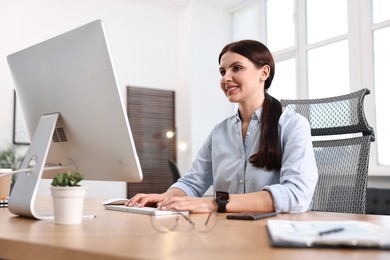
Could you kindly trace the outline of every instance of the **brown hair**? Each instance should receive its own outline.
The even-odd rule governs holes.
[[[278,122],[282,111],[282,107],[279,101],[267,93],[268,88],[271,86],[275,71],[275,65],[272,54],[267,47],[258,41],[250,40],[243,40],[227,44],[222,50],[218,58],[219,64],[222,57],[226,52],[232,52],[243,56],[250,60],[257,68],[260,68],[267,64],[270,68],[269,76],[265,82],[264,89],[265,99],[263,105],[261,116],[261,127],[259,149],[257,153],[250,156],[249,161],[256,167],[271,170],[275,169],[278,170],[281,168],[281,150],[278,135]]]

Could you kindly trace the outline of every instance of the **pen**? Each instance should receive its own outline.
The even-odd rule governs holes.
[[[323,231],[321,231],[317,234],[320,236],[326,235],[328,234],[340,232],[344,230],[344,228],[340,227],[339,228],[335,228]]]

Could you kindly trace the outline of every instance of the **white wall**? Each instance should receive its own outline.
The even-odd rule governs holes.
[[[178,165],[181,173],[185,175],[185,171],[189,169],[199,150],[212,129],[212,127],[227,117],[233,114],[233,106],[225,97],[219,86],[220,75],[219,74],[218,56],[223,46],[230,42],[231,33],[230,30],[230,14],[226,10],[219,7],[202,3],[202,1],[193,1],[179,9],[178,16],[178,77],[176,105],[177,138],[178,143],[183,142],[188,143],[188,149],[185,151],[178,151]],[[206,195],[211,195],[214,189],[210,188]]]
[[[177,127],[178,141],[188,142],[189,150],[182,152],[178,151],[179,168],[183,172],[189,167],[199,148],[213,126],[227,116],[232,114],[232,106],[225,100],[218,84],[219,79],[217,57],[221,48],[230,40],[230,19],[229,12],[220,6],[208,5],[208,1],[194,0],[151,0],[147,1],[137,0],[30,0],[0,0],[0,130],[0,149],[4,149],[12,143],[13,101],[13,82],[6,61],[7,55],[72,29],[96,19],[102,19],[105,23],[119,82],[124,94],[127,85],[175,90],[177,103]],[[125,183],[88,182],[83,184],[89,187],[88,196],[97,197],[125,197]],[[40,190],[40,194],[48,194],[49,181],[45,181]],[[227,1],[218,1],[225,5]]]
[[[175,65],[176,47],[176,14],[175,9],[163,6],[145,4],[141,4],[135,1],[111,0],[79,0],[63,1],[37,0],[32,1],[26,0],[5,1],[0,0],[0,33],[1,37],[0,60],[0,68],[1,72],[0,85],[1,90],[0,101],[2,105],[0,116],[1,131],[0,136],[0,147],[5,148],[12,142],[13,98],[13,83],[5,58],[9,54],[67,31],[96,19],[102,19],[105,23],[120,86],[123,87],[123,95],[127,85],[131,85],[171,89],[175,90],[176,84]],[[109,184],[100,182],[93,182],[84,185],[90,186],[88,194],[92,196],[97,195],[105,197],[116,196],[125,196],[125,183],[114,182]],[[41,193],[48,193],[47,185],[50,181],[46,181],[42,186]]]
[[[232,104],[227,101],[219,86],[220,75],[219,74],[218,55],[221,50],[230,40],[231,35],[230,30],[230,15],[226,10],[211,5],[203,4],[199,1],[194,1],[180,9],[178,16],[178,40],[179,44],[178,53],[178,68],[177,105],[178,142],[182,141],[189,144],[187,151],[179,151],[179,166],[182,173],[189,168],[198,151],[210,132],[213,126],[232,114],[233,110]],[[181,107],[188,107],[183,111]]]
[[[1,42],[0,57],[1,71],[5,73],[1,88],[7,87],[9,92],[13,85],[5,59],[6,55],[47,39],[96,19],[102,19],[105,23],[120,83],[124,87],[128,84],[171,89],[175,89],[175,70],[176,41],[175,37],[176,31],[175,9],[156,5],[140,4],[136,1],[110,0],[53,1],[47,0],[18,0],[12,1],[0,0],[0,24]],[[161,66],[167,70],[158,70]],[[151,74],[156,75],[151,78]]]

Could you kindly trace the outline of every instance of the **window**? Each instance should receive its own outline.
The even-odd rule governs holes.
[[[300,98],[319,98],[344,94],[364,88],[369,88],[372,94],[366,99],[373,99],[365,103],[365,110],[370,124],[374,127],[376,134],[376,141],[372,146],[371,152],[373,159],[370,163],[370,174],[381,175],[390,175],[390,135],[390,124],[386,114],[386,103],[390,96],[390,82],[386,73],[390,65],[390,11],[390,0],[363,0],[359,1],[341,0],[257,0],[247,2],[248,4],[232,11],[233,19],[233,40],[240,40],[243,36],[259,40],[266,44],[274,55],[276,66],[276,71],[274,81],[269,91],[271,95],[279,99]],[[257,21],[248,26],[246,20]]]
[[[390,93],[389,89],[390,87],[390,83],[388,73],[388,69],[390,66],[390,52],[389,48],[390,44],[390,1],[386,0],[372,0],[372,7],[373,20],[372,29],[373,37],[374,59],[374,69],[375,91],[376,115],[376,129],[378,157],[377,160],[380,165],[390,165],[390,145],[390,125],[387,114],[388,107],[387,102],[389,101]]]
[[[274,52],[280,50],[286,49],[295,45],[294,12],[294,0],[268,0],[266,6],[267,18],[266,22],[267,26],[267,45],[270,50]],[[283,8],[280,7],[283,6]]]
[[[372,7],[373,23],[378,23],[382,22],[387,21],[390,19],[389,8],[390,8],[390,4],[388,0],[373,0],[372,3]]]
[[[319,98],[334,95],[340,95],[350,92],[349,81],[349,56],[347,36],[348,29],[347,12],[347,0],[306,0],[306,19],[307,29],[306,34],[307,42],[306,49],[307,47],[308,92],[308,98]]]
[[[334,43],[325,45],[319,48],[316,48],[308,51],[307,55],[308,61],[308,74],[309,98],[320,98],[332,95],[341,95],[350,92],[349,81],[349,68],[348,63],[349,59],[348,50],[348,42],[344,40]]]
[[[266,44],[272,53],[279,52],[282,54],[275,57],[276,66],[277,68],[274,79],[269,91],[270,94],[279,99],[285,98],[292,99],[296,99],[296,60],[294,52],[284,51],[296,47],[295,34],[295,17],[294,0],[271,0],[266,2]]]
[[[307,33],[307,42],[310,44],[318,42],[332,38],[340,35],[344,35],[348,32],[347,7],[347,0],[306,0]]]
[[[269,90],[269,94],[279,99],[286,97],[290,99],[296,99],[296,78],[295,59],[289,59],[287,60],[278,62],[276,66],[277,66],[277,72],[279,75],[283,75],[283,77],[275,77]]]

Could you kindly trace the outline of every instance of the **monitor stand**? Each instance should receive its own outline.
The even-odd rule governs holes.
[[[55,128],[60,114],[58,113],[54,113],[42,116],[39,122],[29,148],[21,166],[21,169],[31,169],[31,171],[22,172],[17,175],[16,181],[11,192],[8,204],[9,209],[11,213],[21,216],[38,219],[52,219],[54,214],[47,214],[36,212],[35,207],[35,201],[39,185],[52,139]]]

